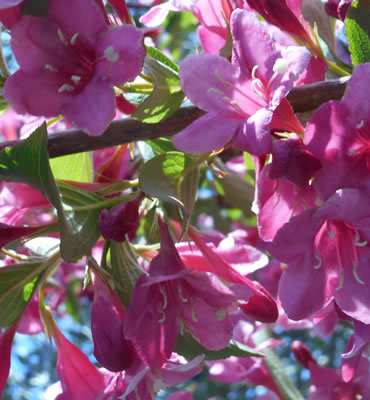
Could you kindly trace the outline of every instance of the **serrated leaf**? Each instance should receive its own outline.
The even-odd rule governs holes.
[[[180,81],[178,73],[172,66],[151,57],[146,57],[144,63],[144,67],[153,79],[155,85],[152,93],[136,110],[132,115],[133,118],[145,123],[157,123],[174,114],[180,107],[184,98],[184,94],[181,89]]]
[[[204,354],[206,360],[215,360],[224,359],[231,356],[244,357],[263,357],[264,354],[237,341],[231,340],[228,346],[223,349],[214,351],[209,350],[204,347],[198,342],[189,335],[187,333],[178,336],[177,342],[175,348],[175,352],[187,358],[191,359],[199,355]]]
[[[0,268],[0,327],[5,327],[10,325],[22,314],[31,298],[46,268],[41,270],[42,263],[24,263],[10,265]]]
[[[90,152],[83,152],[85,153],[80,153],[68,155],[62,157],[58,157],[50,160],[50,164],[53,175],[55,179],[82,182],[92,182],[93,178],[93,174],[92,161]]]
[[[352,62],[354,66],[356,66],[363,63],[370,62],[370,2],[367,0],[358,0],[353,2],[348,11],[345,22],[346,28],[346,34],[348,39]]]
[[[192,161],[191,158],[180,152],[170,152],[161,154],[153,158],[143,165],[140,171],[139,180],[140,188],[148,195],[171,203],[186,209],[181,199],[178,190],[178,184],[186,167],[190,165]]]

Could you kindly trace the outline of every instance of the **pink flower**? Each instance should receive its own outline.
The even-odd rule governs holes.
[[[370,294],[368,288],[370,284],[370,272],[368,267],[370,260],[370,233],[368,228],[370,223],[370,215],[369,198],[367,194],[356,189],[343,189],[338,191],[327,203],[318,208],[312,208],[295,216],[278,231],[269,249],[272,255],[289,265],[280,279],[279,294],[282,305],[290,319],[301,320],[322,309],[334,299],[342,311],[352,317],[366,324],[370,324],[370,315],[368,311],[370,306]]]
[[[370,63],[358,65],[354,70],[353,74],[348,82],[346,93],[341,101],[331,101],[322,105],[319,109],[315,111],[306,128],[305,137],[307,148],[321,162],[322,168],[315,173],[314,186],[320,195],[325,201],[339,188],[362,188],[370,192],[370,105],[364,83],[370,81]]]
[[[234,10],[230,22],[233,41],[233,51],[232,64],[224,57],[206,54],[189,56],[180,63],[180,75],[182,88],[192,102],[207,113],[173,138],[174,145],[180,150],[192,153],[205,152],[220,149],[231,141],[241,149],[257,155],[262,155],[271,151],[270,125],[275,111],[273,127],[284,129],[288,125],[297,126],[296,120],[291,109],[287,118],[284,107],[284,118],[280,117],[277,109],[292,87],[293,83],[305,69],[310,59],[310,54],[306,49],[293,46],[281,50],[277,49],[273,41],[257,18],[246,11]]]
[[[327,13],[331,16],[339,19],[343,21],[344,21],[345,18],[349,8],[350,7],[353,0],[328,0],[325,4],[325,9]]]
[[[167,226],[160,218],[161,247],[160,252],[152,261],[149,269],[150,276],[141,275],[136,283],[124,324],[124,331],[126,339],[131,340],[140,357],[150,367],[161,367],[170,356],[174,348],[180,329],[187,329],[206,349],[217,350],[226,347],[231,339],[233,326],[227,308],[239,299],[246,301],[252,293],[248,287],[238,284],[226,286],[214,275],[203,273],[193,273],[186,269],[172,241]]]
[[[50,0],[47,19],[27,16],[23,16],[11,31],[12,38],[11,47],[21,68],[7,80],[4,89],[4,95],[11,106],[20,114],[28,113],[39,116],[52,117],[63,114],[67,120],[93,135],[101,134],[115,116],[115,96],[113,86],[132,80],[140,73],[145,53],[142,33],[133,26],[123,26],[117,27],[107,26],[102,12],[97,4],[92,0]],[[84,15],[85,22],[81,25],[80,15]]]

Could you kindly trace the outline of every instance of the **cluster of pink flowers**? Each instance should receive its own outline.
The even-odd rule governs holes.
[[[370,79],[370,63],[337,66],[325,56],[315,31],[303,17],[300,0],[171,0],[155,5],[139,20],[149,28],[137,28],[124,0],[96,0],[49,0],[45,17],[25,14],[26,0],[0,0],[0,21],[11,34],[11,48],[20,68],[7,78],[3,88],[4,98],[19,116],[5,113],[1,120],[2,134],[10,141],[32,116],[46,119],[64,116],[63,126],[79,128],[93,136],[101,135],[120,111],[132,112],[136,107],[122,95],[129,86],[153,84],[153,97],[157,83],[144,59],[155,57],[144,47],[144,35],[163,23],[170,11],[191,11],[200,24],[197,30],[203,53],[189,55],[179,62],[179,81],[186,98],[205,113],[173,137],[169,149],[192,154],[188,158],[198,167],[200,152],[220,182],[224,175],[214,158],[230,149],[239,156],[228,161],[230,174],[246,183],[230,170],[240,165],[240,154],[249,153],[254,164],[255,182],[252,211],[256,214],[255,227],[232,221],[233,231],[225,235],[215,228],[202,233],[190,222],[187,205],[182,207],[176,222],[165,204],[156,215],[152,193],[147,193],[134,155],[145,152],[125,145],[92,153],[93,181],[62,183],[100,200],[91,207],[102,207],[94,225],[100,236],[88,255],[74,264],[48,254],[45,270],[54,277],[53,285],[45,285],[48,276],[38,276],[40,287],[11,324],[0,326],[0,396],[9,375],[11,347],[15,333],[35,334],[43,331],[53,338],[58,353],[57,370],[59,380],[46,391],[46,399],[73,400],[154,399],[161,389],[181,384],[198,375],[205,360],[210,378],[229,383],[241,382],[265,386],[269,392],[260,399],[289,399],[266,361],[257,353],[277,347],[284,341],[272,338],[259,340],[262,331],[273,328],[314,330],[317,335],[330,336],[340,320],[353,325],[353,332],[343,352],[341,371],[320,366],[304,343],[294,342],[291,349],[297,361],[311,372],[310,400],[370,399],[368,347],[370,338],[370,118],[367,86]],[[54,233],[49,238],[58,241],[54,234],[57,222],[50,199],[24,183],[0,182],[0,243],[4,253],[3,271],[10,271],[16,260],[35,261],[33,248],[22,240],[43,231]],[[97,366],[62,334],[54,319],[67,295],[66,287],[71,277],[85,283],[76,297],[88,297],[91,307],[91,329]],[[329,68],[333,72],[352,70],[343,99],[325,103],[311,113],[307,122],[296,114],[286,97],[297,86],[323,81]],[[332,1],[318,8],[344,21],[351,0]],[[236,344],[255,352],[253,357],[215,357]],[[90,206],[68,204],[70,221]],[[192,394],[187,390],[172,393],[169,400],[192,400]],[[182,340],[188,340],[200,350],[191,358]],[[5,246],[18,239],[18,256]],[[176,183],[178,189],[192,169],[184,168],[182,177]],[[175,72],[170,62],[157,69]],[[152,232],[157,232],[158,244],[151,243]]]

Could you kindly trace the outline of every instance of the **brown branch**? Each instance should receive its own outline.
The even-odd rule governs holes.
[[[179,132],[199,117],[205,113],[195,107],[186,107],[180,109],[170,118],[157,124],[145,124],[128,118],[112,122],[104,133],[100,136],[93,137],[86,134],[78,129],[73,129],[50,134],[48,140],[48,152],[50,158],[76,153],[95,150],[126,143],[147,140],[162,137],[171,136]],[[343,95],[348,78],[341,78],[298,87],[294,88],[287,97],[295,112],[302,112],[312,110],[316,108],[321,104],[330,100],[339,100]],[[0,149],[10,146],[14,146],[22,142],[22,140],[11,141],[0,144]]]

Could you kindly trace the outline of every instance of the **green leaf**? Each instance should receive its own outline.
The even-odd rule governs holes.
[[[31,298],[47,266],[40,263],[24,263],[22,264],[14,264],[6,266],[0,268],[0,327],[5,327],[10,325],[22,314]]]
[[[192,159],[181,152],[167,152],[159,155],[153,158],[143,165],[140,171],[139,180],[139,184],[142,190],[148,195],[171,203],[185,209],[184,204],[180,197],[179,189],[178,185],[186,168],[192,163]]]
[[[50,165],[55,179],[82,182],[92,182],[93,178],[93,172],[91,154],[90,152],[81,153],[73,154],[55,158],[50,160]]]
[[[356,66],[363,63],[370,62],[370,4],[369,0],[358,0],[353,2],[348,11],[345,22],[346,28],[346,34],[348,39],[352,62],[354,66]]]
[[[148,46],[146,47],[147,55],[149,56],[160,62],[176,72],[179,72],[179,67],[171,60],[164,54],[159,50],[153,47]]]
[[[179,335],[177,341],[175,348],[175,352],[187,358],[191,359],[204,353],[206,360],[215,360],[224,359],[231,356],[244,357],[263,357],[264,354],[255,350],[236,341],[231,340],[228,346],[223,349],[215,351],[208,350],[188,334],[186,333],[182,335]]]
[[[184,98],[184,94],[181,89],[177,66],[159,51],[155,49],[151,50],[152,54],[155,50],[157,58],[161,60],[147,56],[144,62],[144,67],[152,77],[155,85],[153,91],[150,95],[136,110],[132,115],[133,118],[145,123],[157,123],[174,114],[180,107]]]
[[[0,180],[25,183],[34,188],[44,195],[57,210],[59,228],[61,236],[61,253],[64,260],[68,262],[74,262],[89,252],[99,237],[98,219],[100,211],[123,200],[118,198],[109,200],[88,192],[59,182],[60,194],[51,171],[47,153],[47,133],[45,124],[39,128],[27,139],[21,144],[11,148],[7,148],[0,152]]]
[[[160,138],[153,140],[141,141],[137,143],[139,151],[145,163],[156,156],[156,155],[165,153],[171,151],[176,151],[176,148],[173,146],[172,141],[166,138]]]

